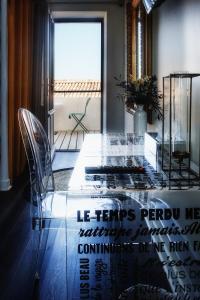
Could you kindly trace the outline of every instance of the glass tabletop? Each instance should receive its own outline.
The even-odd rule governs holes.
[[[200,210],[199,205],[200,191],[134,191],[136,192],[116,193],[112,192],[100,193],[73,192],[63,193],[58,193],[58,197],[49,197],[44,202],[44,222],[51,220],[51,224],[47,223],[50,229],[60,228],[62,235],[62,243],[66,258],[62,258],[66,265],[67,299],[124,299],[125,295],[128,299],[138,293],[143,293],[144,299],[149,299],[150,295],[154,299],[162,299],[161,295],[167,297],[178,296],[182,299],[195,299],[199,294],[199,262],[200,258],[199,221]]]

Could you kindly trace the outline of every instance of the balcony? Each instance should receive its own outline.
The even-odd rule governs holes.
[[[74,112],[79,113],[83,113],[85,109],[85,105],[88,98],[92,98],[91,99],[87,108],[86,116],[84,118],[83,123],[88,130],[92,133],[99,133],[101,126],[101,92],[100,81],[87,80],[81,81],[55,80],[54,85],[54,106],[55,110],[54,121],[54,138],[56,150],[67,150],[65,149],[74,150],[78,150],[81,146],[84,139],[85,134],[82,129],[78,126],[72,137],[72,139],[69,146],[69,140],[71,132],[76,124],[75,120],[69,118],[69,114]]]

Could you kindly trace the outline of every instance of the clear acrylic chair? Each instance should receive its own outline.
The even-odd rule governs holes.
[[[52,227],[50,240],[52,240],[52,235],[56,233],[55,229],[61,229],[59,233],[59,251],[63,252],[66,251],[66,259],[67,257],[67,252],[72,253],[67,248],[68,242],[72,250],[73,241],[67,238],[67,228],[69,227],[68,232],[77,232],[74,236],[78,236],[79,229],[77,226],[77,218],[76,214],[81,205],[87,205],[92,210],[98,209],[102,210],[105,209],[105,204],[107,209],[120,209],[121,205],[121,202],[114,198],[113,200],[108,197],[106,205],[105,199],[100,195],[95,196],[95,192],[92,193],[93,197],[92,198],[88,192],[83,190],[70,192],[54,191],[54,181],[51,163],[51,151],[48,139],[44,129],[40,122],[31,112],[22,108],[18,110],[18,118],[22,137],[25,149],[29,167],[31,187],[31,198],[32,206],[36,208],[33,212],[32,218],[35,230],[41,233],[38,249],[37,268],[37,279],[39,279],[40,270],[45,253],[47,238]],[[71,269],[66,269],[66,273],[71,279]],[[71,228],[71,224],[75,224],[73,231]],[[66,260],[63,254],[63,262]],[[74,223],[70,223],[70,219]],[[71,259],[70,255],[67,259]],[[61,261],[62,266],[65,265]],[[70,226],[66,225],[69,222]]]
[[[53,173],[52,169],[51,150],[47,135],[41,123],[31,112],[21,107],[18,111],[18,117],[20,129],[27,158],[29,167],[31,190],[31,200],[34,205],[38,207],[42,210],[42,206],[46,199],[50,196],[54,198],[58,195],[63,195],[66,199],[66,192],[55,192],[55,187]],[[43,214],[43,211],[39,212]]]
[[[28,162],[30,178],[31,193],[30,200],[32,205],[31,210],[32,225],[33,229],[40,233],[38,249],[38,255],[37,268],[39,272],[41,262],[44,251],[46,241],[44,236],[48,234],[48,230],[42,230],[44,229],[48,229],[52,226],[52,222],[56,221],[57,222],[65,220],[66,208],[67,192],[54,192],[54,179],[52,170],[51,153],[50,145],[45,130],[40,122],[31,112],[21,107],[18,111],[18,119],[22,138]],[[59,206],[62,213],[57,216],[57,211],[53,209]]]
[[[54,181],[51,160],[51,151],[47,135],[41,123],[31,112],[21,107],[18,111],[18,117],[20,129],[29,167],[31,190],[31,214],[34,233],[39,233],[39,241],[38,243],[36,269],[35,279],[39,280],[43,261],[49,240],[52,247],[52,240],[59,236],[59,251],[67,251],[66,243],[67,237],[67,228],[68,216],[70,213],[67,208],[67,200],[69,204],[69,193],[66,191],[54,191]],[[72,206],[76,210],[76,200],[79,200],[79,195],[76,196]],[[75,211],[71,218],[74,219]],[[63,254],[63,262],[66,260]],[[79,194],[82,195],[83,191]]]
[[[71,119],[72,118],[74,119],[76,123],[74,127],[71,132],[69,141],[68,146],[68,150],[71,142],[71,140],[72,136],[77,127],[80,126],[86,134],[87,133],[89,132],[88,130],[82,122],[86,115],[88,105],[91,99],[92,98],[88,98],[85,105],[85,108],[83,113],[73,112],[69,114],[69,118]]]
[[[19,109],[18,114],[18,118],[22,137],[28,162],[30,174],[31,192],[32,201],[36,204],[40,204],[42,199],[44,199],[48,191],[54,191],[54,181],[51,163],[51,151],[48,139],[43,127],[39,120],[29,111],[25,109]]]

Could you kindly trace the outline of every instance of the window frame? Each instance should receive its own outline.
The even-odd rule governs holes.
[[[146,75],[151,75],[152,71],[152,18],[151,14],[147,14],[143,4],[141,3],[136,6],[129,2],[127,5],[127,77],[130,78],[130,74],[135,80],[139,78]],[[139,34],[137,33],[140,29]],[[140,41],[142,43],[139,45]]]

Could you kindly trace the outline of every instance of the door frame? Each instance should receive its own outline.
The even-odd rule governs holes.
[[[53,155],[55,150],[54,147],[54,101],[53,97],[54,89],[54,21],[51,14],[49,12],[49,35],[48,64],[48,110],[47,115],[48,113],[48,135],[51,147],[53,149],[52,153]]]
[[[101,71],[100,69],[101,75],[101,87],[100,108],[100,131],[102,134],[105,130],[106,118],[105,111],[106,113],[105,97],[106,93],[105,88],[105,60],[105,18],[102,16],[85,16],[85,13],[87,14],[87,12],[83,13],[82,11],[83,16],[80,15],[80,12],[77,12],[77,17],[75,13],[72,18],[69,14],[69,16],[63,17],[53,17],[54,25],[57,23],[100,23],[101,25]],[[92,13],[90,12],[88,12],[88,13]]]

